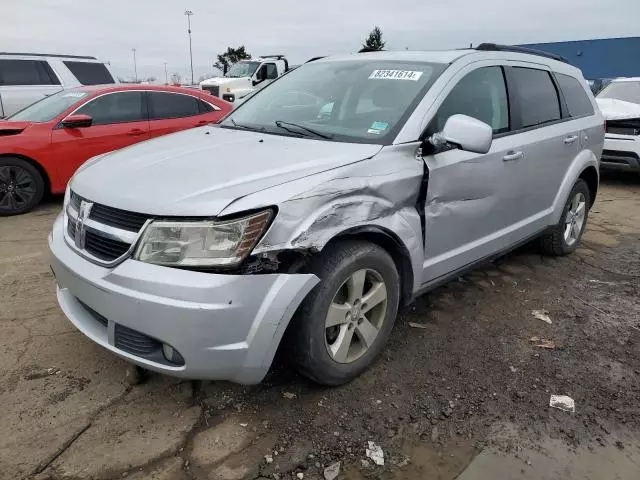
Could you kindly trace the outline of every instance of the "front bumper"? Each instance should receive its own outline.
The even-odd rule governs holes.
[[[612,136],[606,135],[604,143],[604,148],[601,159],[600,165],[601,169],[640,172],[640,137],[636,136]]]
[[[57,295],[60,306],[71,322],[90,339],[123,358],[142,367],[169,375],[193,379],[228,380],[245,384],[259,383],[267,373],[283,334],[298,306],[319,280],[314,274],[225,275],[188,271],[127,260],[114,268],[104,268],[81,258],[64,241],[62,216],[58,216],[49,239],[52,266],[58,284]],[[141,346],[148,349],[164,343],[171,345],[185,361],[178,365],[165,360],[160,350],[143,355],[131,353]],[[133,333],[123,341],[118,339],[118,331]]]

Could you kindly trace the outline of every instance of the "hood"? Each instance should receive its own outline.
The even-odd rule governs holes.
[[[207,126],[165,136],[104,155],[75,174],[70,187],[80,195],[95,202],[125,210],[156,215],[179,216],[215,216],[233,201],[249,194],[297,179],[366,159],[380,151],[381,145],[343,143],[272,135]]]
[[[5,136],[16,135],[20,133],[33,123],[32,122],[20,121],[0,120],[0,137]]]
[[[250,77],[215,77],[201,82],[200,86],[236,86],[240,85],[244,86],[252,83]]]
[[[595,98],[601,111],[606,120],[619,120],[636,118],[640,118],[640,104],[625,101],[616,99],[604,98]]]

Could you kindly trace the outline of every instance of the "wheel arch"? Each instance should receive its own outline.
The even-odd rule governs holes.
[[[414,282],[414,274],[409,251],[399,237],[393,232],[383,227],[375,225],[361,225],[343,231],[338,234],[329,240],[325,247],[346,240],[358,240],[367,241],[377,245],[385,250],[392,258],[395,264],[401,279],[400,292],[401,305],[406,305],[410,302],[413,296]]]
[[[40,174],[43,180],[44,184],[44,194],[47,195],[51,194],[51,180],[45,169],[43,168],[41,164],[32,158],[24,155],[12,153],[0,153],[0,159],[9,158],[14,158],[22,160],[28,163],[34,167]]]
[[[590,195],[590,201],[589,208],[591,208],[595,202],[598,190],[599,182],[599,175],[597,169],[593,166],[588,166],[580,173],[579,178],[583,179],[586,183],[588,187]]]

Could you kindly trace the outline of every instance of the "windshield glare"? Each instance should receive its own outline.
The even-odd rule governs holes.
[[[17,121],[46,122],[50,121],[62,113],[67,109],[88,95],[86,92],[78,91],[62,91],[44,98],[9,117],[8,120]]]
[[[248,62],[242,61],[233,65],[230,69],[225,76],[235,78],[244,77],[248,77],[252,76],[260,64],[260,62]]]
[[[607,98],[620,100],[633,103],[640,104],[640,82],[628,81],[623,82],[614,82],[610,84],[598,94],[597,98]]]
[[[393,138],[416,104],[446,67],[445,65],[418,62],[358,60],[309,63],[287,74],[254,95],[235,110],[221,126],[232,128],[249,128],[282,135],[292,134],[314,138],[322,138],[304,129],[310,129],[338,141],[383,144]]]

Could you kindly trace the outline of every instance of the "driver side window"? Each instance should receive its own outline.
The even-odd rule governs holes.
[[[454,87],[440,107],[429,127],[429,132],[433,133],[442,131],[447,120],[451,115],[462,114],[481,120],[492,127],[494,135],[509,131],[509,113],[508,100],[504,74],[500,66],[480,68],[468,74]]]
[[[266,66],[266,74],[264,78],[268,80],[276,79],[278,75],[276,65],[273,63],[269,63],[264,66],[265,68]]]

